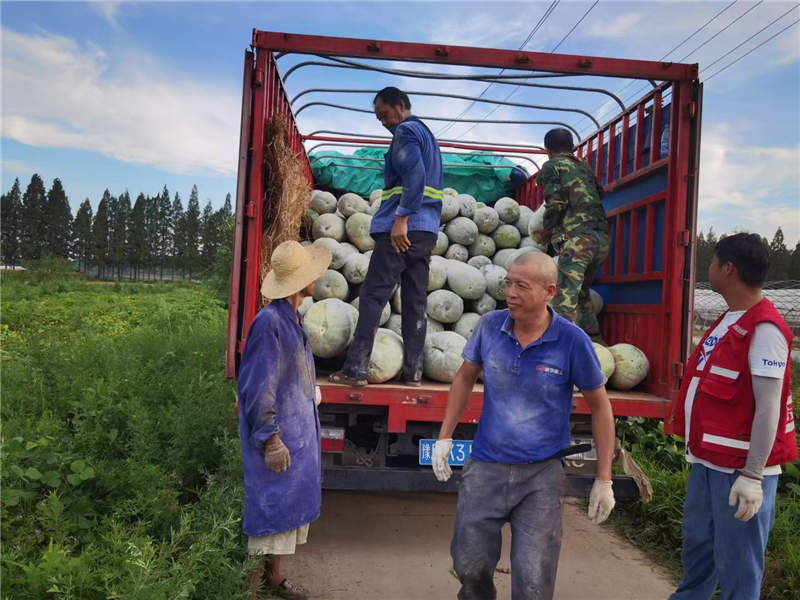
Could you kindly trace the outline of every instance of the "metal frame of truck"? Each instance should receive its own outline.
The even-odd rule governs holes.
[[[601,322],[604,337],[609,343],[630,342],[646,351],[651,367],[642,391],[623,392],[609,390],[614,416],[642,416],[668,419],[691,344],[698,167],[702,94],[697,65],[440,45],[301,35],[253,30],[251,50],[245,52],[232,276],[230,288],[226,362],[226,375],[235,377],[249,326],[259,309],[259,273],[265,174],[266,121],[276,113],[286,117],[291,147],[303,164],[309,183],[313,185],[312,170],[303,145],[308,140],[341,144],[389,144],[378,136],[318,132],[301,134],[276,61],[285,54],[310,54],[353,65],[341,58],[402,61],[499,68],[534,73],[636,78],[651,82],[653,89],[577,144],[577,153],[591,164],[605,188],[604,202],[611,227],[611,252],[596,284],[606,302]],[[324,407],[353,406],[386,411],[387,432],[403,434],[409,422],[441,423],[446,405],[448,385],[431,383],[416,389],[391,384],[371,385],[358,390],[320,381]],[[395,469],[372,469],[379,477],[366,476],[351,469],[327,468],[326,481],[329,487],[368,489],[420,489],[419,479]],[[442,148],[542,153],[539,148],[441,141]],[[542,201],[535,174],[516,190],[517,201],[535,209]],[[477,423],[481,411],[482,388],[476,387],[461,423]],[[573,414],[588,414],[588,407],[580,394],[574,395]],[[588,477],[574,481],[572,491],[581,495],[591,483]],[[661,152],[664,136],[668,141],[668,152]]]

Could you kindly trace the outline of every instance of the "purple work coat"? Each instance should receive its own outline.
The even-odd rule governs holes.
[[[240,410],[240,429],[245,491],[243,530],[247,536],[261,536],[290,530],[314,521],[319,517],[321,504],[320,429],[315,399],[315,371],[310,342],[294,308],[284,299],[273,301],[257,314],[249,330],[238,376],[238,398]],[[267,468],[264,459],[264,443],[277,432],[290,452],[291,464],[286,472],[278,474]]]

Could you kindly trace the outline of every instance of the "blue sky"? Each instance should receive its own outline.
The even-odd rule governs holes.
[[[104,190],[155,193],[165,186],[186,198],[193,184],[199,187],[201,201],[220,206],[227,192],[234,194],[243,53],[249,44],[252,28],[312,34],[517,49],[553,3],[460,2],[340,2],[150,3],[3,2],[0,6],[2,39],[2,190],[7,191],[16,176],[24,187],[35,171],[49,184],[60,176],[74,209],[87,196],[95,206]],[[771,236],[779,224],[791,246],[800,239],[800,24],[791,26],[800,16],[797,2],[614,2],[601,0],[557,50],[564,53],[690,62],[700,62],[702,81],[789,25],[787,30],[705,83],[701,164],[700,225],[722,231],[745,229]],[[299,71],[286,84],[291,95],[310,87],[345,87],[373,89],[392,84],[412,90],[442,89],[467,95],[480,93],[486,84],[462,81],[449,84],[342,70],[310,68]],[[594,2],[560,1],[524,49],[550,52]],[[316,107],[305,110],[298,119],[302,133],[323,129],[383,133],[373,117]],[[547,127],[477,125],[455,124],[442,136],[539,144]],[[521,88],[511,101],[581,107],[602,119],[612,116],[597,96]],[[457,116],[470,104],[464,100],[411,97],[419,115]],[[630,99],[642,92],[642,83],[607,79],[595,82]],[[316,95],[306,98],[369,107],[369,95]],[[503,106],[490,119],[536,119],[531,112]],[[483,118],[492,106],[478,103],[468,111],[468,117]],[[510,89],[495,85],[484,95],[502,100]],[[569,117],[583,134],[591,133],[588,121]],[[283,71],[302,59],[288,55],[279,62]],[[704,68],[744,41],[741,47],[709,68]],[[698,29],[719,12],[719,16],[698,33]],[[400,68],[431,69],[405,63]],[[433,122],[437,134],[446,124]]]

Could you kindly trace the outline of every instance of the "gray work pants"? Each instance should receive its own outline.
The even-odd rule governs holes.
[[[470,460],[464,469],[459,490],[455,530],[451,546],[454,569],[462,584],[458,600],[494,600],[496,596],[493,575],[501,553],[501,529],[504,523],[510,522],[512,535],[511,562],[512,600],[550,600],[553,596],[562,535],[562,515],[565,474],[561,459],[552,459],[530,464],[504,464]]]

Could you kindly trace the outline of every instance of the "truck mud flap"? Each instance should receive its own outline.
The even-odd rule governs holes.
[[[461,472],[454,470],[453,475],[448,482],[442,483],[436,480],[431,469],[375,468],[370,467],[324,467],[322,489],[333,490],[366,491],[377,492],[444,492],[457,493]],[[588,497],[594,480],[594,475],[568,474],[565,496]],[[633,478],[628,476],[613,476],[615,499],[639,499],[639,491]]]

